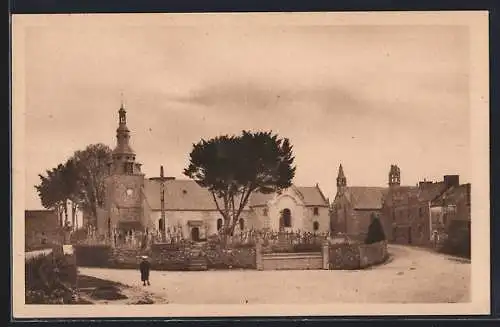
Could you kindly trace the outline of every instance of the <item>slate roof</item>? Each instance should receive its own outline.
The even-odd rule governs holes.
[[[318,186],[307,187],[301,186],[293,186],[297,192],[298,191],[299,195],[306,206],[328,206],[328,200],[326,199]],[[249,204],[251,207],[256,206],[263,206],[267,205],[267,202],[272,199],[275,195],[274,193],[269,194],[253,193],[249,201]]]
[[[165,210],[217,210],[211,194],[208,190],[198,185],[195,181],[191,180],[170,179],[165,182]],[[323,195],[319,187],[295,187],[302,196],[306,205],[311,206],[328,206],[328,202]],[[152,179],[145,180],[144,191],[149,206],[154,210],[161,210],[160,191],[160,181]],[[274,197],[274,193],[269,194],[255,193],[250,196],[248,204],[249,207],[266,205],[268,200]]]
[[[445,201],[449,204],[455,204],[461,201],[466,201],[466,205],[470,205],[470,184],[463,184],[463,185],[452,187],[447,190],[439,196],[434,199],[431,203],[431,206],[442,206]]]
[[[386,194],[387,194],[388,188],[384,187],[372,187],[356,186],[352,186],[347,188],[347,195],[354,209],[365,210],[374,209],[378,210],[382,208],[383,200]]]
[[[165,210],[217,210],[211,194],[207,189],[200,187],[194,180],[183,180],[171,179],[166,181],[165,182]],[[161,184],[158,180],[145,179],[144,192],[149,206],[154,210],[161,210],[161,205],[160,192]]]

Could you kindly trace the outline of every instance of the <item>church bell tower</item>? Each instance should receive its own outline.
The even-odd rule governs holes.
[[[130,131],[127,126],[127,121],[126,112],[122,103],[118,113],[119,120],[116,132],[116,146],[112,153],[112,159],[109,165],[109,174],[125,174],[132,175],[141,173],[140,169],[141,165],[135,162],[136,155],[130,145]]]
[[[136,155],[130,144],[130,131],[127,125],[127,113],[122,103],[118,112],[118,127],[116,130],[116,146],[112,152],[110,161],[108,163],[108,175],[105,181],[105,199],[106,217],[103,219],[107,221],[105,229],[121,230],[127,232],[134,230],[143,230],[147,223],[143,213],[143,200],[144,176],[141,172],[141,164],[136,162]]]
[[[391,187],[400,186],[401,176],[400,172],[400,168],[396,165],[391,165],[389,173],[389,183],[388,181],[389,187]]]

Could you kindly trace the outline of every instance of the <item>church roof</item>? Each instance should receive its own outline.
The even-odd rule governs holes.
[[[165,210],[217,210],[211,194],[208,190],[200,186],[194,180],[187,180],[169,179],[165,181]],[[145,180],[144,193],[151,209],[156,210],[161,210],[160,189],[161,182],[157,179],[150,179]],[[328,202],[324,197],[319,187],[296,187],[302,196],[305,204],[309,206],[328,206]],[[274,197],[274,193],[269,194],[253,193],[250,198],[248,203],[248,207],[259,206],[266,205],[268,201]]]
[[[297,191],[301,197],[302,200],[306,206],[328,206],[328,202],[318,186],[305,187],[303,186],[293,186]],[[251,197],[249,201],[250,207],[257,206],[263,206],[267,205],[267,202],[272,199],[275,195],[274,193],[269,194],[255,193]]]
[[[170,179],[165,181],[165,210],[217,210],[211,194],[207,189],[201,187],[194,180],[184,180]],[[152,210],[161,210],[161,205],[160,192],[161,184],[159,180],[145,180],[144,190],[147,201]]]
[[[388,188],[384,187],[372,187],[356,186],[352,186],[347,188],[347,194],[354,209],[368,210],[369,209],[382,209],[383,199],[387,193]]]

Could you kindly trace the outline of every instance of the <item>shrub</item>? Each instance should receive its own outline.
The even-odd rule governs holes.
[[[470,231],[468,227],[463,225],[463,223],[458,221],[452,221],[449,228],[447,237],[446,237],[440,250],[440,252],[453,255],[469,258],[471,257],[470,246]]]
[[[108,245],[77,245],[74,247],[77,263],[78,266],[87,267],[103,267],[107,266],[111,257],[112,252],[112,248]]]
[[[374,214],[372,214],[372,217],[371,222],[369,226],[367,235],[365,240],[365,244],[370,244],[379,242],[385,240],[385,234],[381,223],[379,218]]]
[[[75,303],[76,299],[76,291],[75,291],[77,271],[76,265],[70,263],[66,256],[52,253],[48,255],[42,255],[27,261],[25,265],[26,272],[25,277],[25,284],[26,286],[25,299],[26,304],[68,304]]]

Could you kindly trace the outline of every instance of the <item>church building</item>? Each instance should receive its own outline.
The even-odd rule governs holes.
[[[98,214],[97,233],[104,234],[112,230],[131,231],[160,230],[177,228],[182,231],[183,237],[197,241],[216,233],[223,226],[223,221],[210,192],[191,179],[177,179],[173,177],[165,177],[161,167],[160,176],[147,178],[141,171],[141,164],[136,161],[136,154],[130,145],[130,131],[127,126],[126,110],[121,106],[119,112],[119,119],[116,134],[117,143],[108,166],[109,173],[105,180],[105,206]],[[330,231],[329,202],[317,184],[313,186],[293,186],[278,193],[268,194],[252,194],[247,205],[242,212],[236,231],[242,231],[250,229],[258,229],[319,232],[326,232]]]

